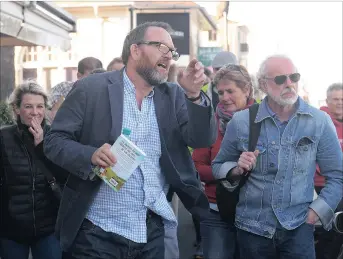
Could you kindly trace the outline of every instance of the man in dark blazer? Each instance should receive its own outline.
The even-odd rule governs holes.
[[[128,258],[164,258],[164,226],[176,227],[176,218],[166,198],[168,192],[175,192],[188,210],[199,219],[206,217],[209,209],[207,198],[201,189],[195,168],[187,147],[199,148],[211,146],[216,138],[216,124],[210,101],[200,90],[206,77],[201,63],[194,59],[178,77],[179,85],[165,82],[172,59],[177,60],[179,56],[175,49],[169,33],[171,29],[167,23],[151,22],[140,25],[132,30],[125,39],[122,57],[126,68],[119,71],[91,75],[78,81],[62,105],[57,114],[51,128],[44,141],[44,149],[46,156],[57,164],[70,172],[60,206],[56,228],[63,250],[69,252],[73,258]],[[91,167],[97,165],[107,167],[116,164],[116,157],[110,152],[110,147],[128,124],[132,132],[130,136],[132,141],[147,153],[147,157],[118,192],[113,191],[97,177],[93,177]],[[145,120],[134,121],[142,115]]]

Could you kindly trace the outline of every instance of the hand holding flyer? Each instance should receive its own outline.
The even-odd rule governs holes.
[[[98,166],[93,169],[93,172],[96,174],[114,190],[117,191],[121,188],[131,175],[138,166],[139,166],[146,156],[146,154],[132,142],[123,134],[121,134],[111,148],[111,152],[116,156],[117,161],[113,167],[102,168]]]

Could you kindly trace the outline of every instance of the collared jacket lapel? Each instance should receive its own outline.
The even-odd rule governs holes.
[[[155,110],[157,121],[159,128],[160,139],[161,145],[161,154],[160,163],[170,169],[173,168],[177,173],[177,171],[173,163],[167,148],[168,138],[172,135],[170,131],[171,127],[171,104],[172,106],[171,100],[168,95],[168,88],[166,84],[162,84],[155,88],[154,99]],[[168,170],[164,170],[162,171],[165,176],[168,183],[175,186],[180,179],[176,177],[171,177],[175,174],[167,174]]]
[[[112,145],[119,136],[121,133],[122,124],[123,120],[123,103],[124,95],[123,74],[123,70],[124,72],[123,68],[120,72],[114,73],[110,78],[109,76],[110,82],[109,86],[108,84],[109,98],[110,110],[112,123],[109,144],[111,144]]]
[[[162,84],[154,89],[155,93],[154,94],[154,99],[155,111],[159,128],[160,138],[161,140],[162,152],[167,142],[169,134],[168,135],[170,128],[170,121],[171,123],[170,115],[171,111],[170,109],[172,104],[171,103],[170,98],[168,98],[168,89],[166,85]]]

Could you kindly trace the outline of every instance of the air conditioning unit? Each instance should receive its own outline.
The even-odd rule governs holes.
[[[244,52],[242,53],[246,52],[249,52],[249,47],[248,43],[241,43],[240,46],[240,52]]]

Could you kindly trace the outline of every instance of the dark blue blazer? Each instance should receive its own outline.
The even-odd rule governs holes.
[[[71,91],[57,113],[50,130],[44,140],[44,151],[47,157],[55,163],[70,172],[64,191],[57,219],[56,230],[63,249],[67,252],[74,240],[101,182],[98,177],[93,180],[89,180],[91,158],[96,149],[106,143],[112,144],[121,133],[123,117],[123,70],[119,71],[92,75],[76,82]],[[161,169],[165,175],[166,181],[177,194],[185,206],[192,214],[200,219],[206,217],[209,210],[209,205],[206,196],[201,189],[200,184],[188,147],[199,148],[208,147],[216,141],[217,129],[212,106],[204,107],[193,103],[187,100],[181,87],[175,84],[165,83],[155,87],[154,100],[156,114],[159,127],[162,154],[160,160]]]

